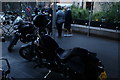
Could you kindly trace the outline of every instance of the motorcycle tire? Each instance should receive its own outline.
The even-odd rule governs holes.
[[[12,52],[12,50],[14,46],[14,44],[15,46],[19,38],[18,35],[14,35],[12,38],[12,39],[8,47],[8,51],[11,52]]]
[[[30,61],[34,60],[32,59],[35,58],[35,54],[31,52],[31,50],[30,46],[26,46],[28,47],[22,47],[19,51],[20,56],[29,61]]]
[[[14,45],[10,43],[10,45],[8,47],[8,51],[11,52],[12,52],[12,50],[14,46]]]
[[[13,38],[8,47],[8,51],[11,52],[12,52],[12,50],[14,46],[14,44],[13,44],[15,41]]]

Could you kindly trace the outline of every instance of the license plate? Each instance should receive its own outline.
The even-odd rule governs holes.
[[[100,77],[99,75],[100,80],[106,80],[107,79],[107,75],[105,71],[103,72],[101,72]]]

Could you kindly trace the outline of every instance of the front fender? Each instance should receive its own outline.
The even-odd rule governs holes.
[[[32,42],[29,42],[29,43],[22,45],[21,48],[32,46]]]

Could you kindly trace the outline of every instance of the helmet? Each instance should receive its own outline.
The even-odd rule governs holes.
[[[33,18],[33,22],[35,26],[41,28],[41,27],[45,27],[47,23],[47,19],[45,14],[40,14],[38,15]]]

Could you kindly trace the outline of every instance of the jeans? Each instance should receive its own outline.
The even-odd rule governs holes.
[[[63,23],[56,23],[57,28],[58,32],[58,37],[61,37],[62,35],[62,27]]]

